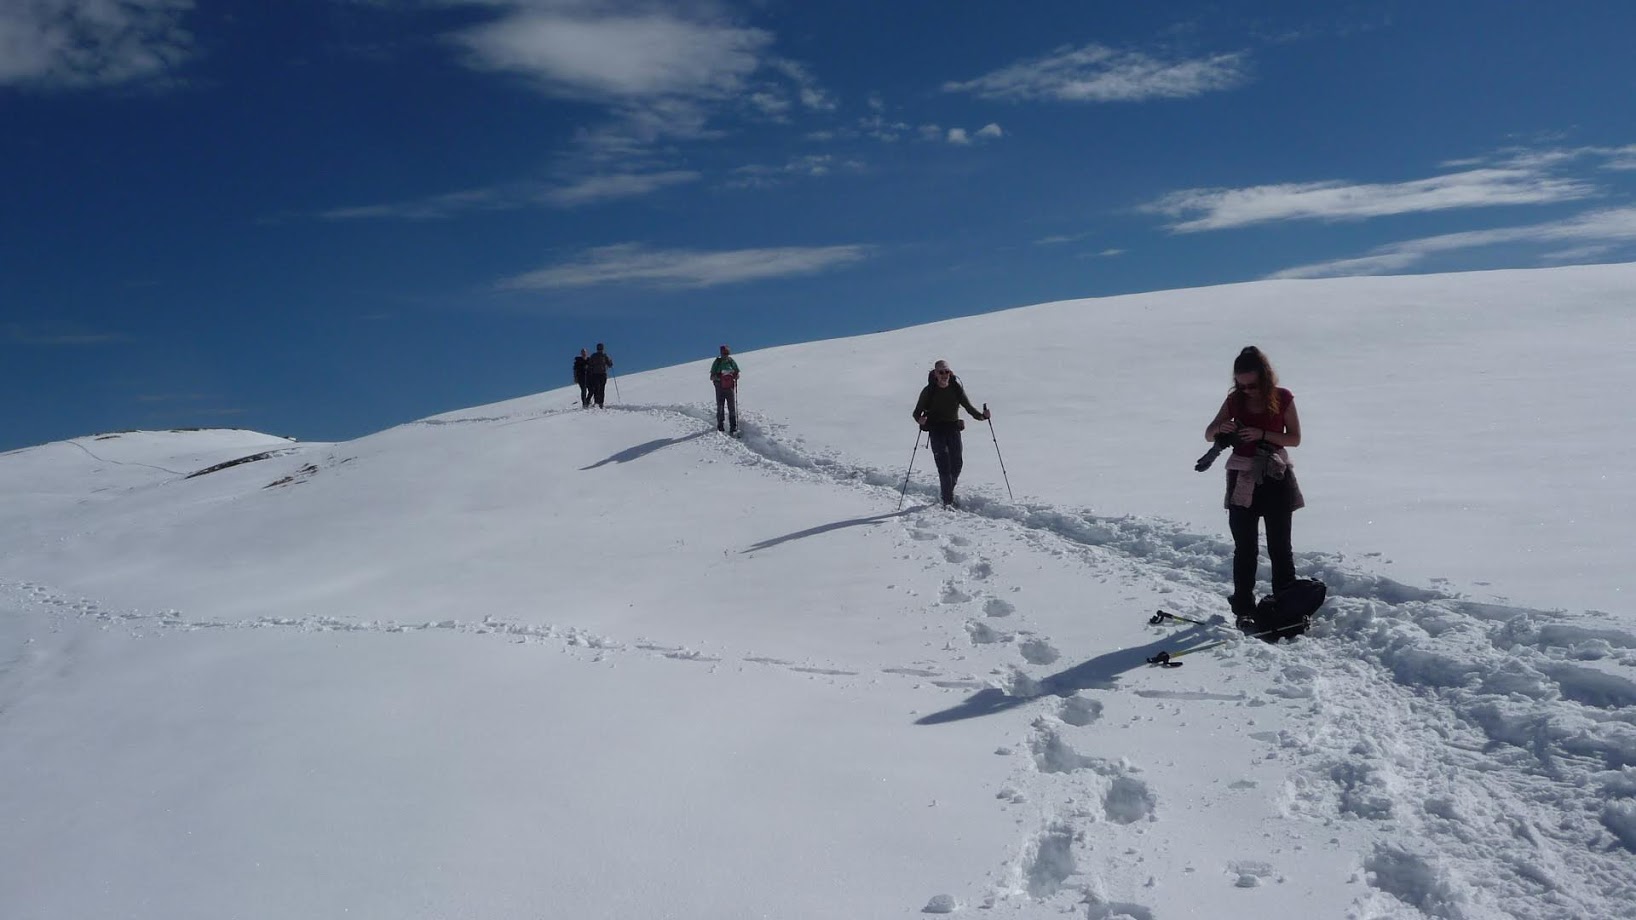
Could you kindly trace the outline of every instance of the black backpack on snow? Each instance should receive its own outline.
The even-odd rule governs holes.
[[[1325,601],[1328,587],[1322,582],[1314,579],[1297,579],[1278,591],[1261,599],[1257,605],[1253,617],[1255,625],[1254,630],[1264,641],[1273,642],[1305,633],[1310,625],[1311,618]]]

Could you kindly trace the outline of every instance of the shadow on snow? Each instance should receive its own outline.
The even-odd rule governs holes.
[[[700,431],[689,435],[679,437],[657,439],[625,449],[591,465],[581,468],[581,471],[592,470],[611,463],[625,463],[638,459],[663,448],[699,438],[708,432]]]
[[[1163,651],[1176,654],[1221,638],[1221,634],[1211,627],[1196,625],[1143,646],[1114,650],[1038,680],[1036,693],[1018,696],[993,687],[979,691],[957,706],[919,718],[915,724],[932,725],[997,714],[1046,696],[1068,697],[1081,690],[1106,690],[1116,688],[1118,676],[1137,668],[1148,666],[1148,659]]]
[[[874,525],[895,518],[925,510],[928,506],[923,505],[911,507],[900,511],[884,513],[867,517],[839,521],[813,527],[781,536],[767,539],[740,551],[742,555],[776,546],[791,541],[855,526]]]

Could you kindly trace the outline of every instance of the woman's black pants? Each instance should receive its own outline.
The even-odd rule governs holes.
[[[1229,525],[1234,541],[1233,570],[1234,593],[1232,602],[1235,613],[1243,613],[1253,609],[1259,556],[1259,523],[1264,520],[1268,555],[1271,565],[1271,582],[1274,593],[1296,580],[1291,537],[1293,511],[1289,509],[1288,490],[1280,483],[1269,481],[1259,486],[1251,507],[1232,506],[1229,510]]]

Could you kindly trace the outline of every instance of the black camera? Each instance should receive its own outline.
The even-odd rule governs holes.
[[[1215,437],[1212,447],[1195,462],[1195,470],[1199,472],[1206,471],[1215,461],[1222,452],[1231,448],[1237,443],[1237,432],[1221,432]],[[1256,450],[1268,453],[1278,450],[1278,445],[1271,441],[1267,440],[1263,437],[1256,445]]]
[[[1215,461],[1222,452],[1234,446],[1236,439],[1233,433],[1221,432],[1215,437],[1211,448],[1195,462],[1195,470],[1199,472],[1206,471]]]

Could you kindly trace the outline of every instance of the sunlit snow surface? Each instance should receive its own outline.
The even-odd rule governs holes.
[[[741,354],[745,438],[715,433],[706,361],[730,331],[702,330],[699,364],[618,379],[609,410],[583,412],[566,389],[436,417],[343,444],[301,444],[246,432],[132,432],[0,454],[0,899],[5,917],[890,917],[949,911],[999,917],[1623,918],[1636,914],[1636,614],[1630,600],[1636,265],[1523,272],[1259,284],[1045,305],[884,334]],[[1296,643],[1230,642],[1152,669],[1144,660],[1230,635],[1219,627],[1149,627],[1155,608],[1204,619],[1220,613],[1230,566],[1219,471],[1191,471],[1239,346],[1265,347],[1300,406],[1307,441],[1293,453],[1309,506],[1295,517],[1298,565],[1333,591],[1320,625]],[[990,407],[1014,498],[1009,498],[988,425],[968,425],[962,512],[938,510],[930,459],[907,416],[929,364],[941,356]]]

